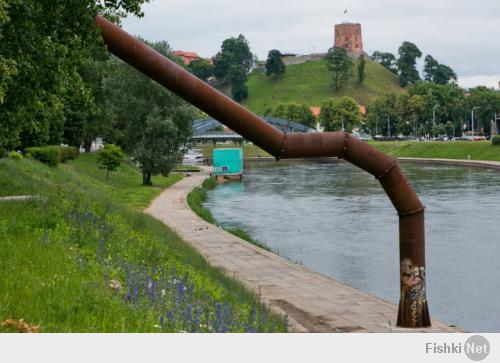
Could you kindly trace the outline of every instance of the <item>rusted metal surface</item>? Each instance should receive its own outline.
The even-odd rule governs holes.
[[[398,325],[404,327],[423,327],[430,326],[430,321],[426,297],[425,274],[425,248],[424,207],[395,160],[345,132],[305,133],[283,133],[209,85],[103,18],[98,16],[96,20],[109,51],[129,64],[246,138],[277,158],[337,157],[345,159],[376,177],[386,192],[399,215],[400,263],[400,278],[401,296],[398,315]]]

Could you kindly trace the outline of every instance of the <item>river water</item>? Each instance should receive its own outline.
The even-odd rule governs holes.
[[[243,181],[218,186],[209,192],[206,204],[218,222],[224,226],[242,228],[283,256],[316,271],[395,303],[399,301],[398,218],[392,205],[379,184],[371,175],[347,163],[280,163],[259,162],[247,164]],[[457,167],[402,164],[402,168],[426,207],[426,247],[428,298],[431,316],[473,332],[500,332],[500,171]]]

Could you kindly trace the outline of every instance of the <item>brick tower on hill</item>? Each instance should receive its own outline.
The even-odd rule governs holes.
[[[363,54],[363,46],[362,39],[361,24],[357,23],[343,23],[335,25],[335,30],[334,47],[340,47],[346,49],[349,54],[353,56],[358,56]]]

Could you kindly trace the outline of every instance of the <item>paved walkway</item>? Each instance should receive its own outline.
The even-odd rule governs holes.
[[[306,332],[456,332],[460,331],[436,320],[431,328],[419,329],[408,329],[396,328],[397,306],[341,283],[332,278],[321,275],[253,245],[199,218],[187,205],[186,196],[195,187],[201,184],[209,172],[205,170],[183,179],[167,189],[144,211],[160,220],[178,233],[183,239],[194,247],[207,259],[209,263],[222,269],[230,276],[234,276],[259,295],[264,303],[277,312],[288,315],[290,330]]]

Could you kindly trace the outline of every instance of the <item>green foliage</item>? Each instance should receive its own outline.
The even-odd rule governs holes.
[[[328,50],[327,56],[326,54],[325,59],[327,69],[333,74],[332,81],[336,93],[340,86],[344,84],[348,79],[351,73],[353,63],[351,59],[348,55],[346,49],[339,47],[333,47]]]
[[[211,77],[214,75],[214,66],[207,61],[209,60],[203,59],[198,59],[198,60],[191,61],[187,67],[187,69],[197,77],[204,81],[206,81]]]
[[[207,188],[203,187],[197,187],[191,191],[188,195],[187,200],[190,207],[197,215],[209,223],[215,224],[216,222],[210,211],[203,206],[204,201],[205,201],[207,196],[206,191]]]
[[[350,133],[355,128],[359,126],[361,122],[361,116],[357,102],[349,97],[345,96],[337,99],[331,99],[322,104],[319,119],[320,123],[324,126],[325,131],[335,131],[346,130]]]
[[[474,126],[476,130],[483,128],[487,134],[490,134],[491,119],[493,119],[495,112],[498,116],[500,113],[500,92],[498,92],[483,86],[477,86],[479,87],[472,88],[468,90],[469,95],[465,99],[466,116],[463,119],[470,121],[472,108],[477,107],[474,112],[475,124]]]
[[[110,179],[109,178],[109,173],[116,170],[120,165],[122,159],[124,155],[120,147],[113,144],[105,144],[104,147],[99,150],[97,154],[97,161],[100,169],[106,169],[106,180]]]
[[[270,116],[292,121],[308,126],[312,128],[316,128],[316,120],[312,112],[308,106],[304,104],[299,104],[292,102],[282,102],[284,103],[279,103],[274,106],[267,109],[264,114],[266,116]]]
[[[26,148],[26,153],[28,153],[34,158],[53,167],[58,165],[62,161],[61,157],[60,146],[45,146],[43,147],[36,147]]]
[[[500,135],[496,135],[494,137],[493,135],[491,142],[492,140],[492,145],[500,146]]]
[[[143,185],[152,185],[151,176],[160,174],[167,176],[170,172],[182,159],[182,152],[181,147],[187,140],[186,136],[170,118],[163,118],[158,111],[148,117],[142,133],[142,137],[133,153],[134,159],[138,162],[143,174]]]
[[[424,67],[423,72],[424,70],[424,79],[427,81],[432,82],[436,72],[439,65],[439,63],[435,58],[428,54],[425,58],[424,62]]]
[[[265,243],[255,239],[247,232],[241,228],[237,227],[235,228],[225,228],[225,230],[234,235],[254,245],[270,252],[273,252],[271,248],[265,244]]]
[[[25,153],[38,160],[51,166],[55,166],[60,163],[75,159],[79,154],[79,149],[75,147],[53,146],[44,146],[42,147],[34,147],[26,148]]]
[[[66,147],[59,147],[59,151],[61,156],[61,162],[65,163],[65,162],[76,159],[79,155],[79,148],[70,146]]]
[[[362,54],[359,58],[359,60],[357,66],[357,76],[359,84],[363,84],[363,83],[366,78],[365,65],[366,67],[366,61],[363,55]]]
[[[410,83],[416,83],[420,78],[418,71],[416,68],[416,60],[422,56],[421,52],[416,45],[410,42],[404,41],[398,50],[399,57],[397,61],[397,68],[399,73],[400,81],[400,86],[405,87]]]
[[[66,0],[55,1],[49,0],[30,1],[6,0],[0,5],[0,30],[2,38],[0,42],[0,102],[3,102],[0,111],[0,148],[9,149],[50,144],[58,144],[64,141],[65,125],[68,121],[67,141],[76,147],[81,136],[76,131],[82,128],[81,123],[95,113],[93,95],[85,81],[78,70],[85,61],[92,58],[91,51],[97,48],[104,49],[100,36],[96,28],[95,19],[96,14],[103,14],[115,20],[127,13],[141,15],[140,6],[146,0],[112,0],[103,2],[95,0],[74,1]]]
[[[287,71],[285,65],[282,60],[282,55],[280,51],[278,50],[272,50],[270,51],[269,51],[265,66],[266,70],[266,75],[269,76],[273,75],[278,76],[283,74]]]
[[[379,98],[367,106],[367,121],[372,134],[381,133],[388,136],[387,118],[391,126],[391,135],[398,134],[421,136],[433,133],[432,126],[434,109],[436,123],[445,127],[444,131],[450,136],[455,135],[461,135],[462,124],[467,112],[466,107],[466,99],[464,90],[455,84],[440,85],[432,82],[419,82],[409,87],[407,94],[390,94]]]
[[[23,155],[20,153],[16,151],[11,151],[10,153],[9,151],[8,158],[15,160],[19,160],[23,159]]]
[[[111,71],[104,81],[104,92],[106,100],[106,108],[115,118],[115,124],[103,135],[107,143],[112,143],[118,145],[126,152],[133,153],[143,138],[146,127],[146,123],[149,118],[169,119],[174,123],[179,137],[183,140],[191,135],[192,130],[190,122],[198,116],[195,108],[154,81],[145,76],[130,66],[113,57],[111,61]],[[161,42],[159,49],[165,52],[170,51],[165,42]],[[153,43],[154,48],[159,46]]]
[[[252,59],[252,54],[250,50],[248,42],[244,36],[241,34],[237,37],[232,37],[224,40],[221,46],[221,51],[217,53],[214,59],[214,74],[217,79],[222,80],[228,80],[232,66],[242,66],[245,72],[248,72]]]
[[[398,71],[396,65],[396,58],[394,54],[388,52],[384,52],[376,51],[372,54],[372,56],[374,60],[382,65],[390,71],[396,75]]]
[[[232,65],[229,70],[227,78],[231,85],[231,96],[235,101],[240,102],[248,97],[248,90],[246,84],[247,78],[247,74],[243,66],[239,65]]]
[[[116,177],[113,187],[105,183],[95,164],[95,154],[90,154],[54,170],[29,160],[18,161],[0,160],[0,194],[7,190],[14,194],[39,194],[42,198],[21,202],[7,202],[6,208],[0,208],[0,261],[7,261],[0,270],[0,319],[24,319],[29,325],[39,325],[42,332],[215,332],[244,332],[248,331],[271,332],[287,331],[285,319],[271,313],[258,301],[258,297],[240,284],[209,265],[206,260],[163,224],[142,213],[132,211],[127,204],[116,203],[116,196],[132,191]],[[130,172],[123,180],[136,180],[135,190],[142,193],[138,171],[131,166],[118,172]],[[150,194],[143,203],[147,204],[154,195]],[[81,168],[82,161],[91,169]],[[0,327],[0,332],[5,332],[7,328]]]
[[[357,81],[353,76],[335,93],[331,86],[331,76],[326,67],[324,61],[310,61],[300,64],[286,66],[287,72],[280,77],[271,78],[262,73],[252,72],[247,83],[249,96],[242,104],[254,112],[262,114],[268,109],[276,104],[285,102],[304,103],[309,106],[318,106],[323,102],[335,96],[340,97],[345,95],[354,98],[360,105],[367,105],[372,102],[378,97],[390,93],[400,93],[404,90],[400,89],[398,77],[376,62],[366,58],[366,78],[362,86]]]
[[[432,82],[443,85],[457,80],[457,76],[453,70],[448,66],[441,64],[435,59],[431,55],[427,55],[425,59],[424,72],[424,79],[427,81]]]

